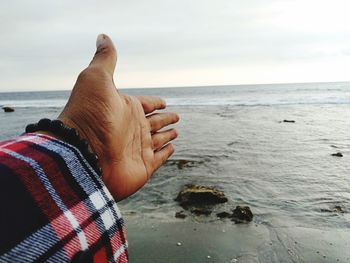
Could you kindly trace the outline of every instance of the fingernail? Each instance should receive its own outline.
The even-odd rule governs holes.
[[[106,36],[103,34],[99,34],[101,35],[98,35],[96,42],[96,48],[99,49],[103,47],[105,45],[106,41]]]

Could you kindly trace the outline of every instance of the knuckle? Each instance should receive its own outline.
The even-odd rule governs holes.
[[[104,79],[107,77],[108,77],[108,72],[107,72],[103,69],[99,67],[91,66],[89,66],[81,72],[78,76],[78,77],[77,81],[82,82],[88,82],[97,80]]]
[[[88,78],[89,78],[90,73],[88,72],[90,72],[89,68],[84,69],[81,73],[80,71],[80,74],[78,75],[78,79],[76,80],[80,81],[84,81]]]

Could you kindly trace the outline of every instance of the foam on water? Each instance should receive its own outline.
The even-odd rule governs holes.
[[[3,106],[11,106],[17,108],[41,108],[45,107],[50,108],[59,108],[63,107],[66,104],[67,100],[65,99],[34,99],[30,100],[0,100],[0,107]]]
[[[121,91],[128,94],[135,95],[139,94],[160,96],[166,99],[168,105],[173,106],[254,106],[303,105],[350,104],[350,83],[310,83],[308,84],[288,84],[227,86],[194,87],[178,88],[167,88],[163,89],[159,88],[151,89],[126,89]],[[10,106],[23,108],[44,107],[63,107],[67,101],[70,91],[53,91],[51,92],[32,92],[0,93],[0,106]]]

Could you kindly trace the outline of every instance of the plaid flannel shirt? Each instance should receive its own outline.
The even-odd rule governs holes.
[[[75,147],[49,136],[33,134],[27,134],[14,139],[0,143],[0,202],[1,206],[0,227],[0,262],[31,262],[35,261],[60,262],[128,262],[127,242],[124,223],[119,210],[113,198],[102,181]]]

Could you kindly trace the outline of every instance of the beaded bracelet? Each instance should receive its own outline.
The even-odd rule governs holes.
[[[87,140],[80,138],[80,137],[76,129],[66,126],[62,121],[58,120],[52,120],[45,118],[36,123],[27,125],[25,131],[27,133],[31,133],[39,131],[48,131],[61,138],[65,141],[79,149],[79,150],[84,157],[99,176],[102,176],[102,170],[98,163],[98,159],[97,155],[93,153],[89,150],[89,146]]]

